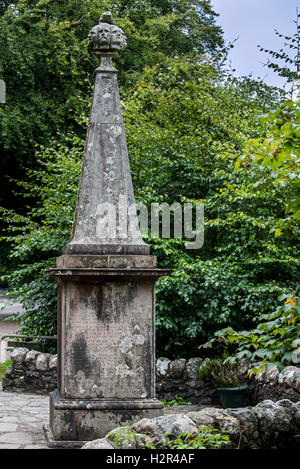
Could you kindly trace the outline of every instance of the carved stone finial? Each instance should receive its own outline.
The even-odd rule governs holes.
[[[99,24],[93,27],[90,32],[88,36],[89,42],[88,47],[91,52],[97,52],[112,53],[117,50],[124,50],[127,45],[126,37],[122,29],[115,25],[111,12],[107,11],[102,14]]]
[[[104,22],[102,23],[114,24],[113,16],[112,15],[110,11],[105,11],[101,16],[99,22],[100,23]]]

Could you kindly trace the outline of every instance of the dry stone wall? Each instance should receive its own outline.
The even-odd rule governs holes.
[[[130,427],[120,427],[107,434],[105,438],[95,440],[85,444],[82,449],[136,449],[143,448],[146,444],[154,446],[167,447],[168,441],[176,439],[182,434],[188,433],[195,437],[203,426],[217,429],[219,433],[228,435],[230,439],[230,444],[225,446],[229,448],[252,449],[286,449],[299,447],[300,439],[300,403],[295,403],[285,399],[277,402],[266,400],[253,407],[225,410],[219,408],[207,407],[197,411],[193,411],[183,414],[166,415],[150,419],[143,419],[135,423]]]
[[[218,394],[214,387],[203,382],[198,379],[198,368],[204,359],[198,358],[170,360],[166,358],[159,358],[156,363],[156,392],[159,399],[171,400],[179,396],[185,401],[203,405],[220,405]],[[33,351],[23,348],[18,348],[13,351],[11,358],[13,362],[7,371],[3,381],[3,390],[17,392],[26,392],[42,394],[47,394],[57,387],[57,356]],[[293,402],[300,401],[300,367],[288,366],[280,374],[276,367],[266,371],[262,371],[259,376],[254,375],[248,382],[249,388],[245,404],[254,405],[266,399],[277,401],[283,399],[288,399]],[[247,371],[250,363],[241,362],[241,372],[247,380]]]
[[[161,399],[172,400],[177,394],[185,400],[196,404],[211,405],[220,405],[218,394],[214,387],[199,380],[197,374],[198,369],[203,360],[200,358],[193,358],[189,360],[180,359],[172,361],[166,358],[158,358],[156,366],[156,384],[157,396]],[[250,365],[248,361],[241,361],[240,367],[241,373],[244,377],[249,387],[246,397],[245,405],[252,405],[267,399],[275,401],[282,399],[288,399],[294,402],[300,401],[300,368],[293,366],[286,367],[280,374],[276,366],[267,371],[263,370],[259,375],[252,375],[251,380],[246,376]],[[260,365],[258,364],[252,364],[251,367]]]
[[[12,364],[8,369],[2,383],[3,389],[5,391],[43,394],[47,394],[57,387],[57,356],[23,348],[15,348],[11,355]]]
[[[159,358],[156,363],[156,392],[159,399],[173,400],[176,396],[180,396],[183,400],[197,404],[209,405],[214,404],[219,405],[220,403],[216,389],[210,385],[203,382],[198,379],[198,369],[203,360],[200,358],[192,358],[188,360],[183,359],[179,359],[172,361],[167,358]]]

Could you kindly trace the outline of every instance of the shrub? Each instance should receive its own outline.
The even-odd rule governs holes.
[[[300,345],[300,305],[297,293],[290,293],[281,296],[278,300],[285,303],[278,305],[273,312],[260,315],[258,323],[255,328],[248,331],[241,331],[237,332],[230,328],[223,329],[215,333],[215,336],[206,346],[212,347],[221,342],[225,348],[231,345],[235,345],[236,349],[232,360],[238,360],[242,358],[246,358],[251,362],[264,361],[262,369],[269,365],[275,364],[280,367],[292,365],[299,363]]]
[[[200,366],[198,372],[198,376],[200,380],[211,383],[216,387],[239,387],[244,384],[243,379],[240,374],[239,367],[239,363],[215,358],[217,359],[206,359]]]

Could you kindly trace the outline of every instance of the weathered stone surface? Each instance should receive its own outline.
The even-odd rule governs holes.
[[[186,367],[186,360],[184,359],[178,359],[173,361],[172,361],[170,365],[169,375],[173,378],[177,379],[182,377],[184,374]]]
[[[198,369],[203,360],[200,358],[192,358],[188,360],[180,359],[171,361],[167,358],[158,358],[156,365],[156,388],[158,396],[162,399],[170,400],[174,399],[177,395],[185,400],[193,403],[210,404],[220,404],[220,402],[216,389],[198,379]]]
[[[98,25],[94,26],[88,35],[89,41],[88,47],[91,52],[106,53],[110,51],[121,50],[125,49],[127,45],[126,36],[122,29],[115,25],[114,24],[113,18],[110,12],[104,12],[101,17]]]
[[[279,375],[279,376],[278,380],[279,384],[284,384],[290,386],[298,379],[299,381],[300,377],[300,368],[298,368],[294,366],[287,366]]]
[[[131,177],[127,149],[124,124],[122,114],[117,79],[117,71],[113,67],[111,62],[113,51],[126,47],[126,39],[122,30],[114,25],[101,22],[91,30],[89,37],[89,47],[92,52],[100,52],[100,66],[97,68],[83,163],[72,235],[70,242],[64,249],[62,253],[76,255],[99,254],[149,254],[150,248],[143,240],[139,230]]]
[[[282,407],[287,409],[293,417],[294,423],[299,429],[300,432],[300,401],[296,402],[293,402],[287,399],[283,399],[278,401],[277,400],[277,404]]]
[[[257,376],[253,375],[249,382],[249,394],[251,395],[252,403],[260,402],[266,399],[271,399],[275,401],[286,398],[295,402],[300,399],[300,383],[299,379],[300,375],[300,368],[293,366],[288,366],[281,373],[274,367],[268,371],[264,370]]]
[[[35,364],[36,359],[39,354],[39,352],[34,350],[29,350],[26,355],[25,360],[27,362],[34,362]]]
[[[153,313],[153,286],[151,282],[144,282],[132,281],[131,283],[119,282],[112,282],[104,284],[88,284],[66,283],[61,292],[61,302],[66,308],[60,312],[65,329],[65,333],[61,341],[62,353],[64,357],[64,372],[59,383],[59,388],[64,398],[142,398],[154,396],[154,342],[152,330]]]
[[[12,376],[13,372],[13,367],[12,365],[7,368],[5,377],[8,378]]]
[[[109,450],[114,449],[114,448],[105,437],[101,439],[95,440],[87,443],[83,445],[81,449],[100,449]]]
[[[189,433],[195,436],[197,435],[197,428],[194,422],[187,416],[183,414],[175,414],[173,415],[168,415],[155,418],[151,419],[144,419],[132,425],[131,429],[135,432],[141,434],[145,434],[149,436],[151,440],[148,440],[149,443],[156,443],[176,438],[181,434],[185,433]]]
[[[171,361],[167,358],[161,357],[163,358],[159,358],[156,363],[156,372],[158,376],[158,377],[162,377],[166,376],[169,370],[170,365]]]
[[[293,422],[293,418],[287,411],[287,409],[270,400],[266,400],[258,404],[253,410],[254,413],[257,417],[260,423],[260,428],[263,434],[267,435],[275,431],[286,432],[290,431]]]
[[[122,425],[132,425],[135,421],[152,416],[157,416],[161,414],[162,405],[155,399],[121,399],[117,400],[111,399],[62,399],[57,389],[56,390],[50,394],[50,426],[54,440],[85,441],[102,438],[111,430]]]
[[[266,372],[264,376],[264,380],[270,385],[275,385],[278,381],[279,375],[279,371],[276,365]]]
[[[28,349],[24,348],[15,348],[11,354],[11,358],[14,362],[16,364],[21,364],[25,359]]]
[[[132,255],[128,256],[124,255],[107,255],[109,256],[101,255],[63,255],[58,257],[56,261],[57,268],[105,268],[122,268],[126,269],[135,268],[155,268],[157,263],[155,256],[141,255]]]
[[[41,353],[37,356],[36,361],[36,366],[37,370],[48,370],[49,366],[49,354],[43,354]]]
[[[55,356],[51,356],[49,360],[49,369],[52,370],[56,370],[57,368],[57,355],[53,355]]]
[[[223,433],[227,434],[234,438],[238,437],[240,433],[240,428],[239,421],[225,410],[211,407],[212,408],[205,408],[198,412],[189,412],[186,416],[193,420],[198,428],[202,426],[211,426],[218,429]]]
[[[200,365],[203,361],[203,359],[199,358],[192,358],[188,360],[186,366],[187,376],[188,374],[189,379],[194,380],[196,380],[198,376],[198,370]]]
[[[239,428],[241,439],[240,443],[242,447],[248,447],[250,446],[254,448],[258,445],[256,440],[260,437],[260,431],[259,420],[256,415],[251,408],[239,408],[237,409],[227,409],[227,413],[236,419],[239,423]],[[237,436],[235,433],[235,440]]]

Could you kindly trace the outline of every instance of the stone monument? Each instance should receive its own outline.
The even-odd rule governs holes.
[[[156,258],[149,255],[149,247],[142,239],[138,225],[117,81],[117,71],[112,64],[113,52],[123,50],[126,46],[126,37],[123,31],[115,25],[110,12],[105,12],[96,26],[89,32],[89,50],[99,55],[100,65],[97,69],[75,216],[71,240],[63,250],[63,255],[57,258],[57,267],[46,272],[58,282],[58,388],[50,394],[50,424],[46,433],[53,446],[81,446],[83,442],[103,437],[108,431],[121,425],[128,425],[144,417],[152,417],[160,414],[162,405],[155,397],[155,282],[161,275],[168,275],[169,271],[156,268]]]

